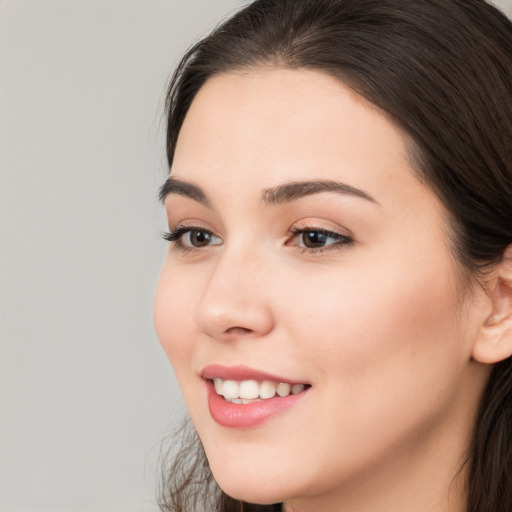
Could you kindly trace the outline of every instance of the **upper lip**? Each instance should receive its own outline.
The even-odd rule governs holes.
[[[201,370],[200,375],[203,379],[211,380],[215,378],[219,378],[223,380],[227,380],[242,381],[246,380],[267,381],[272,381],[278,383],[301,384],[307,384],[306,382],[282,377],[241,365],[233,366],[225,366],[218,364],[211,364],[206,366]]]

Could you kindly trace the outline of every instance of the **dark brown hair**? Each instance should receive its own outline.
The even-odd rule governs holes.
[[[411,154],[415,160],[419,178],[435,191],[449,213],[453,252],[464,274],[472,281],[482,280],[487,270],[502,260],[505,249],[512,243],[512,24],[503,14],[483,0],[257,0],[246,7],[189,50],[180,63],[171,81],[168,92],[167,155],[170,169],[181,125],[196,94],[209,77],[222,73],[266,66],[319,70],[337,78],[384,111],[409,135],[412,141]],[[512,512],[512,364],[510,359],[495,365],[482,400],[471,445],[468,449],[469,479],[467,485],[467,512]],[[167,472],[161,510],[185,511],[192,495],[195,499],[213,482],[201,446],[196,443],[197,462],[183,466],[183,456]],[[213,502],[206,510],[231,511],[280,510],[279,506],[255,506],[233,500],[214,487]]]

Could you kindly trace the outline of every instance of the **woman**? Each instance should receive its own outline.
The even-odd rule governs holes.
[[[481,0],[257,0],[188,51],[173,78],[168,95],[167,156],[172,173],[160,192],[168,213],[170,246],[157,291],[154,320],[159,338],[174,367],[188,410],[209,462],[194,459],[188,446],[171,469],[163,510],[200,510],[198,499],[212,489],[211,472],[222,491],[206,501],[205,510],[254,510],[392,512],[512,511],[511,452],[512,406],[512,123],[512,26],[505,16]]]

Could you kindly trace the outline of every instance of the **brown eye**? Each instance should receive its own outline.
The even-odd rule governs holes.
[[[220,245],[222,242],[220,238],[219,238],[210,231],[205,229],[191,228],[184,228],[180,235],[177,238],[181,239],[181,244],[183,247],[196,248],[201,248],[213,245]]]
[[[187,245],[195,247],[202,247],[206,246],[210,244],[213,236],[210,232],[203,230],[191,230],[183,236],[187,241]]]
[[[332,231],[319,228],[296,228],[291,230],[292,237],[286,244],[301,248],[312,253],[320,253],[325,250],[336,249],[340,249],[353,243],[354,241],[351,237]]]
[[[164,239],[172,243],[178,249],[183,249],[181,250],[203,248],[212,245],[220,245],[223,241],[210,231],[206,229],[198,228],[180,227],[172,231],[164,234]]]
[[[324,247],[327,242],[329,237],[326,233],[318,231],[304,231],[301,236],[302,240],[302,245],[307,248],[313,248],[311,249],[317,248]]]

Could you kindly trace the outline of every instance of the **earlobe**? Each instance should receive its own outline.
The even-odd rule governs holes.
[[[496,273],[489,288],[489,295],[492,305],[492,310],[481,326],[473,348],[473,359],[479,362],[487,364],[493,364],[508,358],[512,355],[512,244],[506,250],[502,261],[496,269]]]

